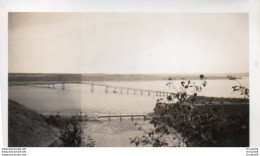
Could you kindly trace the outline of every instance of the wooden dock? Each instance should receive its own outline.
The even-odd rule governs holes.
[[[121,122],[122,120],[122,118],[131,118],[132,122],[134,119],[134,118],[139,117],[143,117],[144,121],[146,119],[146,115],[137,114],[139,115],[106,115],[97,117],[100,119],[103,118],[108,118],[110,122],[111,118],[119,118]]]

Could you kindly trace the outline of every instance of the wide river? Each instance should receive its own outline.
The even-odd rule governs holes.
[[[105,93],[105,87],[95,85],[94,92],[91,92],[91,86],[86,84],[66,84],[66,89],[62,90],[60,85],[56,85],[55,89],[18,86],[9,87],[9,98],[22,104],[43,114],[54,114],[58,113],[63,114],[73,114],[81,112],[90,116],[95,116],[113,114],[144,114],[152,112],[156,103],[156,100],[162,97],[155,96],[154,93],[149,96],[145,91],[142,96],[137,90],[135,96],[131,90],[128,95],[124,89],[122,94],[118,88],[114,94],[114,88],[109,88],[108,93]],[[129,137],[133,137],[140,133],[134,123],[137,122],[142,125],[148,122],[141,119],[137,119],[133,122],[129,119],[125,119],[121,122],[117,119],[110,122],[106,120],[97,122],[87,122],[83,127],[85,132],[96,140],[96,146],[131,146],[129,143]],[[232,93],[232,86],[239,84],[235,81],[227,80],[207,80],[207,86],[198,94],[200,95],[214,97],[234,97],[238,98],[243,96],[238,94]],[[168,81],[103,81],[101,82],[92,82],[101,84],[99,83],[110,85],[144,89],[166,91],[175,91],[172,87],[165,86]],[[246,87],[249,87],[249,81],[248,77],[239,80],[239,82]],[[172,81],[177,90],[179,89],[181,81]],[[191,81],[199,84],[202,82],[197,80],[198,81]]]

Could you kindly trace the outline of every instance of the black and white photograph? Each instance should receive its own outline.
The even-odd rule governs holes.
[[[250,137],[249,104],[250,98],[249,75],[249,13],[216,13],[128,12],[8,12],[8,147],[15,147],[250,147]]]

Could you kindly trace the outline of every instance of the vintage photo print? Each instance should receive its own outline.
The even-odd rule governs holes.
[[[15,147],[249,147],[249,101],[250,97],[249,78],[249,13],[211,13],[135,12],[129,13],[123,12],[8,12],[8,147]]]

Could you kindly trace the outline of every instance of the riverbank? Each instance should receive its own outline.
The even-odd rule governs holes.
[[[250,126],[249,113],[249,99],[229,99],[229,104],[214,103],[220,99],[214,99],[214,98],[207,100],[205,104],[201,104],[201,99],[208,99],[205,97],[203,98],[197,98],[194,103],[190,101],[193,99],[186,99],[177,103],[172,104],[168,104],[158,101],[155,108],[153,113],[151,114],[152,118],[151,123],[156,127],[152,134],[167,136],[170,134],[174,134],[177,132],[181,134],[178,138],[184,142],[186,146],[191,147],[249,147],[249,130]],[[152,141],[153,146],[168,146],[168,142],[162,140],[158,143]],[[138,142],[140,142],[139,137]]]
[[[57,140],[60,133],[59,129],[46,123],[43,116],[37,112],[24,106],[23,105],[12,100],[8,100],[8,146],[11,147],[47,147]]]
[[[35,147],[60,146],[60,141],[58,138],[60,135],[60,131],[64,126],[65,121],[70,119],[69,116],[51,115],[43,115],[16,102],[17,101],[9,100],[9,123],[8,127],[9,131],[9,147]],[[131,119],[123,119],[121,122],[119,118],[112,119],[111,121],[104,119],[100,121],[95,118],[94,119],[86,118],[86,115],[81,117],[85,117],[83,121],[81,127],[84,132],[83,136],[88,143],[88,138],[89,136],[95,140],[95,146],[100,147],[130,147],[135,145],[131,144],[129,138],[133,138],[136,136],[142,136],[143,132],[139,130],[139,126],[150,130],[154,127],[150,123],[149,125],[150,119],[144,121],[142,118],[131,121]],[[218,112],[223,115],[224,114],[233,116],[237,117],[242,116],[246,116],[245,120],[248,120],[248,124],[249,124],[249,99],[228,98],[219,98],[205,97],[198,97],[198,102],[200,106],[200,111],[207,111],[211,107],[215,106],[219,106],[220,108]],[[215,105],[205,105],[201,103],[208,103],[210,100]],[[148,119],[149,118],[153,117],[148,115]],[[249,125],[245,125],[248,127]]]
[[[81,131],[84,133],[81,126],[85,123],[80,116],[71,116],[49,115],[43,115],[34,110],[30,109],[23,105],[13,100],[8,99],[8,146],[11,147],[80,147],[78,146],[87,147],[91,147],[94,145],[95,141],[85,133],[83,138],[79,132]],[[74,131],[75,134],[81,142],[79,145],[73,143],[74,141],[70,144],[66,143],[70,143],[71,139],[77,141],[74,135]],[[68,132],[71,136],[67,135]]]

